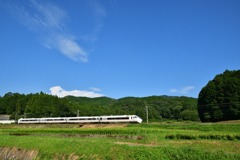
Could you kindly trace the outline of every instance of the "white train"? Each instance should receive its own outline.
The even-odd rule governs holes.
[[[80,124],[91,123],[142,123],[142,119],[136,115],[110,115],[108,116],[102,116],[76,117],[61,117],[43,118],[21,118],[18,120],[18,124],[53,124],[76,123]]]

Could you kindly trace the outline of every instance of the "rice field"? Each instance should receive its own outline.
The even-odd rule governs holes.
[[[183,125],[175,123],[177,124],[164,125],[162,124],[130,124],[125,127],[115,128],[88,128],[72,126],[58,127],[54,125],[49,125],[44,127],[32,126],[31,128],[27,128],[27,126],[21,126],[24,128],[17,128],[13,125],[1,125],[0,132],[0,147],[6,147],[38,151],[37,159],[63,159],[61,158],[70,159],[74,153],[76,159],[160,159],[221,159],[240,159],[240,124],[191,124]],[[103,138],[87,138],[71,137],[41,136],[41,134],[50,135],[133,135],[137,137],[141,136],[141,139],[138,138],[134,139],[117,139],[113,137]],[[28,136],[14,136],[9,134],[28,134]]]

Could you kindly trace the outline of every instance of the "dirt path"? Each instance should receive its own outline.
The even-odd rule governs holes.
[[[15,147],[0,147],[0,159],[3,160],[33,160],[40,159],[42,158],[38,156],[39,151],[37,150],[28,150]],[[79,159],[79,156],[75,155],[75,153],[70,154],[68,158],[69,159],[65,159],[66,155],[67,154],[59,153],[55,153],[54,157],[53,155],[53,160],[76,160]]]
[[[38,154],[38,151],[36,150],[31,150],[19,149],[15,147],[12,148],[8,147],[1,147],[0,150],[0,159],[4,159],[8,160],[13,159],[25,160],[29,160],[36,159]]]
[[[15,136],[42,136],[59,137],[70,138],[74,137],[81,138],[107,138],[124,139],[132,139],[134,140],[139,139],[139,140],[143,138],[142,136],[128,135],[79,135],[63,134],[29,134],[15,133],[11,133],[8,135]]]

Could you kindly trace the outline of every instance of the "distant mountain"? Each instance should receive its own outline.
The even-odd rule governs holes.
[[[84,102],[95,103],[101,106],[104,106],[112,104],[116,102],[117,100],[112,98],[106,97],[100,97],[94,98],[82,97],[66,96],[65,99],[66,97],[69,101],[80,102]]]
[[[183,96],[179,97],[177,96],[173,96],[161,95],[163,96],[158,96],[140,97],[125,97],[118,99],[116,99],[108,97],[100,97],[94,98],[82,97],[66,96],[65,99],[66,97],[69,101],[80,102],[87,102],[97,104],[101,106],[104,106],[113,104],[117,102],[126,102],[137,101],[139,100],[148,102],[151,101],[168,101],[168,99],[172,101],[190,101],[197,102],[197,98],[187,97]]]
[[[139,98],[137,97],[124,97],[117,100],[123,102],[131,101]]]
[[[149,119],[156,121],[162,120],[160,118],[168,119],[187,120],[198,121],[199,117],[197,111],[197,103],[198,99],[196,98],[181,96],[182,97],[175,96],[171,96],[164,95],[160,96],[136,97],[125,97],[117,99],[106,97],[91,98],[83,97],[78,97],[70,96],[64,97],[72,102],[73,108],[74,111],[79,110],[82,116],[97,115],[120,115],[131,114],[140,116],[144,120],[146,119],[146,115],[145,110],[148,105],[148,113]]]

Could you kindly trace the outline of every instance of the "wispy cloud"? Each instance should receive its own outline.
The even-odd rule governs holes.
[[[101,97],[105,95],[97,93],[96,93],[89,91],[83,91],[79,90],[67,91],[61,88],[61,86],[55,86],[50,88],[51,93],[49,94],[54,95],[55,95],[59,97],[64,97],[70,95],[78,97],[90,97],[92,98],[97,97]]]
[[[97,91],[96,92],[102,91],[98,88],[90,87],[89,89],[93,91]]]
[[[180,90],[174,89],[173,89],[168,90],[172,93],[179,93],[186,94],[192,89],[194,89],[194,86],[188,86]]]
[[[56,48],[57,48],[65,55],[69,58],[75,61],[79,61],[86,62],[88,61],[87,53],[73,40],[73,38],[67,36],[59,35],[57,36],[59,37],[55,37],[56,41]]]
[[[35,0],[29,0],[22,3],[13,3],[9,2],[6,6],[19,20],[21,23],[29,29],[37,33],[43,37],[43,45],[49,49],[53,48],[59,51],[66,56],[71,59],[75,61],[87,62],[88,60],[87,52],[79,45],[75,39],[75,36],[69,33],[66,25],[66,21],[68,17],[66,12],[62,9],[54,5],[50,4],[46,4],[38,2]]]

